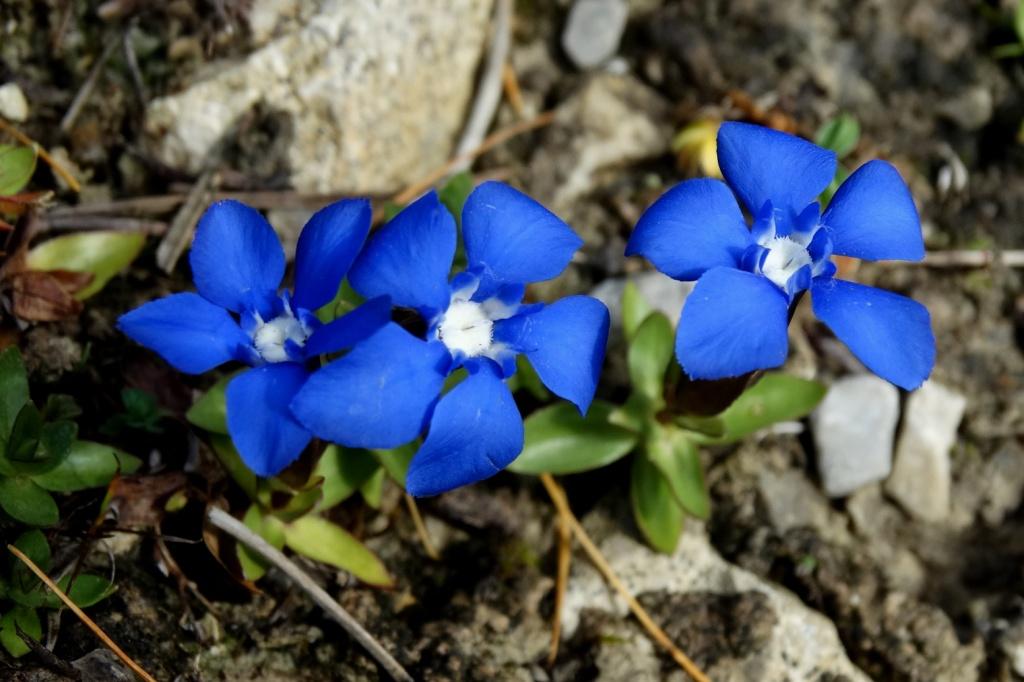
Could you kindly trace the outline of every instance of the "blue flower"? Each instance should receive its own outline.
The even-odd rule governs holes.
[[[815,200],[835,176],[835,154],[794,136],[750,124],[731,122],[722,125],[718,135],[718,161],[728,184],[712,179],[686,180],[667,191],[641,217],[627,245],[626,255],[643,255],[660,271],[678,280],[698,280],[683,309],[676,336],[676,355],[683,369],[694,379],[718,379],[782,365],[788,355],[787,331],[789,310],[800,293],[810,289],[813,311],[872,372],[910,391],[927,379],[934,362],[935,346],[928,312],[921,304],[893,293],[835,278],[836,269],[829,257],[834,254],[869,260],[921,260],[924,250],[919,219],[908,188],[892,165],[878,159],[864,164],[842,184],[822,215]],[[755,219],[749,230],[734,193]]]
[[[466,200],[462,216],[463,238],[469,267],[448,280],[458,239],[455,221],[432,191],[407,207],[372,238],[348,275],[353,288],[365,297],[387,296],[401,310],[417,313],[427,331],[417,335],[392,322],[347,354],[318,371],[306,383],[292,403],[292,411],[309,430],[323,438],[352,447],[395,448],[428,431],[409,468],[405,488],[415,496],[432,495],[484,479],[507,467],[523,447],[523,422],[505,380],[515,372],[517,354],[525,354],[546,386],[585,412],[593,398],[607,340],[609,316],[604,304],[587,296],[571,296],[550,305],[522,303],[526,283],[550,279],[560,274],[582,242],[566,224],[529,197],[503,184],[490,182],[480,185]],[[460,367],[467,371],[466,378],[442,395],[447,378]]]
[[[309,375],[308,365],[319,355],[351,347],[383,326],[390,318],[390,302],[385,298],[373,300],[324,326],[312,312],[333,300],[340,284],[366,238],[371,220],[371,208],[366,200],[342,200],[318,211],[305,226],[297,244],[294,293],[277,291],[285,271],[285,254],[275,232],[259,212],[235,200],[213,203],[200,220],[189,257],[198,293],[178,293],[146,304],[118,318],[118,327],[133,340],[157,352],[177,370],[197,375],[234,360],[252,366],[229,382],[226,393],[228,430],[245,464],[258,475],[272,477],[296,459],[312,438],[311,433],[293,418],[287,406]]]

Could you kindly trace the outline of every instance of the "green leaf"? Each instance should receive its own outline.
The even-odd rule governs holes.
[[[226,419],[226,400],[225,393],[228,383],[241,372],[236,372],[221,378],[189,408],[185,415],[186,419],[192,424],[206,431],[217,434],[228,435]]]
[[[90,441],[78,440],[71,444],[67,457],[56,467],[44,473],[32,476],[31,479],[42,488],[55,492],[70,492],[107,486],[117,473],[126,474],[134,473],[142,464],[138,458],[112,446]]]
[[[627,359],[630,377],[634,389],[647,398],[655,409],[659,409],[663,405],[664,381],[666,372],[673,357],[674,345],[674,336],[671,323],[665,315],[656,312],[649,315],[636,331],[634,338],[629,347]]]
[[[111,231],[91,231],[65,235],[50,239],[31,249],[26,258],[27,268],[34,270],[62,270],[93,274],[93,279],[89,284],[75,294],[77,299],[84,300],[100,291],[108,281],[133,262],[145,245],[145,235],[137,232]]]
[[[725,431],[725,425],[720,416],[703,417],[692,415],[678,415],[673,418],[673,422],[678,426],[683,429],[690,432],[713,438],[721,437]]]
[[[851,115],[843,113],[825,122],[818,131],[816,135],[816,143],[820,146],[835,152],[838,158],[842,159],[854,150],[860,138],[860,126],[857,120]]]
[[[1004,44],[993,48],[991,55],[994,59],[1012,59],[1024,56],[1024,43],[1017,43]]]
[[[466,200],[474,188],[473,175],[467,171],[463,171],[451,176],[438,193],[439,199],[444,204],[455,219],[458,225],[461,226],[461,214]]]
[[[0,476],[0,507],[10,516],[16,520],[31,526],[50,526],[56,524],[59,520],[59,511],[55,502],[49,493],[27,478],[19,476],[7,478]]]
[[[393,581],[380,559],[353,536],[343,529],[318,516],[306,516],[288,524],[285,533],[286,545],[296,552],[314,560],[329,564],[346,571],[368,584],[384,587],[392,587]]]
[[[386,471],[390,477],[404,489],[407,472],[412,459],[419,447],[419,441],[414,441],[398,447],[387,450],[371,450],[372,454]]]
[[[20,465],[36,463],[43,423],[41,414],[32,402],[27,402],[18,413],[11,430],[4,454],[12,466],[16,467]]]
[[[1019,42],[1024,44],[1024,0],[1019,0],[1015,9],[1013,23],[1014,29]]]
[[[12,554],[10,555],[11,569],[10,574],[11,582],[8,588],[8,594],[10,599],[21,605],[34,608],[45,604],[48,591],[42,583],[23,562]],[[38,530],[33,530],[23,533],[13,544],[45,573],[50,570],[52,561],[50,548],[43,533]]]
[[[380,465],[372,453],[361,449],[353,449],[331,444],[325,449],[312,475],[323,477],[322,490],[323,494],[316,510],[325,510],[333,507],[349,497],[379,469]]]
[[[0,442],[6,442],[16,419],[18,415],[29,399],[29,392],[27,376],[18,347],[11,346],[0,353]]]
[[[627,341],[631,343],[642,322],[649,316],[652,310],[633,281],[627,280],[624,287],[622,297],[622,316],[624,333]]]
[[[0,197],[14,195],[20,192],[29,182],[34,172],[36,165],[36,152],[34,148],[25,146],[0,145]]]
[[[37,455],[37,458],[44,462],[47,470],[57,466],[64,461],[69,453],[72,444],[77,434],[78,427],[74,422],[66,420],[45,423],[42,428]]]
[[[44,420],[51,421],[69,420],[82,415],[82,410],[71,396],[64,394],[52,394],[47,397],[46,405],[43,411]]]
[[[285,545],[285,526],[281,521],[269,514],[265,515],[257,505],[253,504],[248,509],[243,519],[243,523],[251,530],[267,541],[270,545],[281,551]],[[242,543],[237,543],[237,554],[245,579],[252,581],[259,580],[265,573],[268,567],[264,559]]]
[[[340,285],[335,297],[329,302],[317,310],[315,314],[318,319],[325,324],[351,311],[364,302],[364,298],[357,293],[351,286],[347,277]]]
[[[367,504],[375,510],[379,510],[381,506],[383,491],[383,484],[387,477],[387,471],[381,466],[368,478],[359,487],[360,493]]]
[[[18,634],[18,628],[26,635],[37,641],[41,641],[42,635],[41,623],[35,609],[21,606],[17,606],[0,618],[0,643],[13,658],[20,658],[31,651]]]
[[[105,578],[90,574],[79,574],[67,589],[71,576],[67,576],[58,582],[58,586],[65,591],[74,603],[81,608],[88,608],[111,596],[116,590],[115,586]],[[59,600],[54,605],[55,609],[59,604]]]
[[[509,390],[514,393],[521,389],[528,391],[533,397],[542,402],[550,401],[550,393],[544,385],[536,371],[524,354],[516,357],[516,372],[508,380]]]
[[[210,439],[211,447],[221,464],[232,478],[252,500],[256,500],[259,493],[259,479],[242,461],[229,436],[223,435],[213,435]]]
[[[699,438],[705,443],[729,443],[737,441],[752,433],[778,422],[799,419],[812,411],[825,395],[826,387],[815,381],[803,379],[780,373],[768,373],[744,393],[726,410],[720,416],[724,426],[724,433],[718,438]]]
[[[705,484],[702,466],[697,446],[689,437],[676,429],[657,426],[647,441],[647,454],[650,462],[656,466],[665,478],[676,501],[687,513],[702,519],[707,519],[710,515],[710,498]]]
[[[669,484],[656,466],[650,462],[644,454],[640,453],[633,460],[630,490],[631,503],[635,521],[650,545],[657,550],[667,554],[674,552],[684,525],[684,512],[673,497]]]
[[[591,406],[586,417],[581,417],[574,405],[562,402],[536,411],[525,420],[525,440],[523,452],[508,468],[514,472],[522,474],[565,474],[582,472],[608,465],[629,453],[637,444],[637,435],[608,421],[615,406],[596,400]]]

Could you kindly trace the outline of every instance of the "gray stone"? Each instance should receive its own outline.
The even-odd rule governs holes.
[[[939,104],[937,108],[938,112],[955,123],[964,130],[973,131],[980,129],[992,119],[994,105],[992,93],[987,87],[979,85],[968,89],[953,98]]]
[[[949,516],[952,480],[950,454],[966,405],[965,397],[929,380],[907,400],[903,429],[899,439],[893,472],[885,484],[886,492],[898,501],[910,514],[923,521],[940,522]]]
[[[674,326],[677,323],[686,297],[693,288],[694,283],[674,280],[659,272],[653,271],[644,271],[624,277],[610,278],[602,281],[589,294],[603,302],[610,310],[612,327],[621,329],[622,321],[622,297],[627,281],[633,283],[643,298],[653,309],[666,315]]]
[[[763,606],[770,611],[762,646],[752,647],[738,660],[732,657],[711,661],[705,672],[717,682],[798,679],[843,678],[855,682],[869,679],[847,657],[833,624],[787,591],[725,561],[711,546],[702,527],[696,523],[688,525],[674,554],[669,556],[655,552],[615,529],[603,530],[609,525],[600,511],[586,518],[585,525],[595,537],[600,550],[633,596],[662,591],[670,595],[762,593],[765,597]],[[577,630],[583,609],[593,609],[626,616],[629,608],[607,585],[597,571],[587,562],[575,561],[566,592],[562,616],[563,634],[568,639]],[[696,622],[691,626],[699,630],[702,623]],[[631,655],[629,651],[621,651],[622,656]]]
[[[893,438],[899,415],[899,392],[893,385],[873,375],[863,374],[841,378],[832,385],[821,404],[811,416],[819,471],[826,494],[830,497],[844,497],[866,484],[884,479],[889,475],[892,465]]]
[[[828,527],[829,515],[829,506],[827,501],[805,475],[802,470],[792,469],[780,472],[765,469],[761,471],[758,480],[762,496],[768,511],[769,518],[773,526],[782,533],[795,528],[809,527],[821,531]]]
[[[194,173],[202,166],[210,149],[240,117],[261,102],[268,110],[291,116],[293,136],[285,153],[295,188],[310,192],[389,193],[421,177],[448,159],[473,90],[474,76],[486,38],[492,0],[363,0],[359,2],[323,0],[317,3],[272,3],[259,1],[254,34],[268,41],[239,63],[218,64],[184,91],[151,102],[145,123],[152,153],[162,162]]]
[[[575,0],[568,14],[566,24],[562,34],[562,47],[578,68],[585,69],[596,67],[607,61],[616,53],[627,22],[629,7],[625,0]]]
[[[24,94],[19,86],[15,82],[10,82],[0,86],[0,116],[1,116],[13,122],[23,122],[29,117],[29,106]]]

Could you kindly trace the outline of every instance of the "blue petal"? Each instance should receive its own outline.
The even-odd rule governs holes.
[[[710,179],[698,179],[683,182],[668,190],[643,213],[626,247],[626,256],[641,255],[647,258],[658,270],[677,280],[695,280],[708,269],[717,266],[736,267],[739,259],[752,240],[740,209],[731,190],[721,181]]]
[[[303,366],[297,363],[283,362],[269,364],[243,372],[229,382],[226,391],[227,419],[228,430],[237,450],[248,468],[261,477],[271,477],[283,470],[297,458],[313,437],[290,413],[289,404],[309,375]]]
[[[390,321],[391,303],[387,296],[381,296],[370,300],[343,316],[318,328],[309,338],[304,348],[305,357],[336,352],[353,346],[374,334]]]
[[[589,296],[573,296],[562,299],[532,314],[521,315],[497,322],[495,329],[495,340],[507,343],[513,350],[525,353],[542,381],[553,392],[575,404],[581,413],[585,413],[594,395],[605,354],[609,327],[609,312],[603,303]]]
[[[285,256],[279,240],[270,225],[258,211],[237,201],[226,200],[212,204],[200,219],[192,246],[190,258],[194,281],[200,294],[210,301],[235,312],[262,307],[267,299],[276,292],[285,270]]]
[[[916,261],[923,259],[925,253],[920,221],[910,191],[895,168],[885,161],[875,160],[865,164],[846,179],[836,192],[822,218],[822,222],[829,230],[833,240],[835,253],[867,260],[893,259]]]
[[[726,181],[735,190],[751,213],[758,214],[766,201],[771,201],[777,210],[787,210],[797,215],[821,194],[833,179],[836,167],[836,154],[800,138],[764,127],[740,122],[726,122],[720,127],[717,139],[719,163]]]
[[[456,225],[453,217],[440,202],[436,193],[432,191],[405,208],[373,236],[349,273],[349,280],[356,291],[368,298],[384,295],[390,296],[394,305],[422,310],[437,311],[446,309],[449,301],[448,277],[456,247]]]
[[[777,367],[785,362],[788,351],[788,300],[785,294],[766,277],[728,268],[714,268],[703,275],[685,302],[676,336],[676,356],[683,368],[693,379],[717,379],[742,375],[755,370]]]
[[[406,479],[406,491],[417,497],[434,495],[490,477],[508,466],[523,449],[524,431],[521,415],[507,386],[488,365],[484,364],[444,396],[438,404],[431,420],[429,434],[411,462]]]
[[[399,446],[416,438],[422,431],[429,411],[439,394],[447,374],[451,356],[440,342],[429,343],[416,338],[396,324],[389,323],[380,330],[355,347],[351,352],[314,373],[292,403],[292,412],[309,430],[323,439],[351,447],[390,448]]]
[[[567,224],[530,197],[502,183],[490,181],[480,185],[469,195],[463,209],[462,224],[467,258],[470,269],[482,270],[487,279],[500,283],[522,284],[554,278],[566,268],[573,254],[583,243]]]
[[[935,358],[935,343],[927,309],[912,299],[879,289],[850,282],[819,277],[814,280],[811,290],[813,310],[817,317],[829,327],[871,371],[894,384],[908,390],[913,390],[922,384],[930,374]]]
[[[200,374],[230,360],[248,360],[251,341],[228,312],[194,293],[180,293],[150,302],[120,317],[117,324],[120,330],[135,341],[155,351],[177,370],[192,374]]]
[[[362,199],[336,201],[316,212],[305,225],[300,235],[296,250],[295,268],[294,303],[301,308],[315,310],[331,301],[336,295],[341,282],[356,257],[368,234],[372,217],[372,212],[369,201]]]

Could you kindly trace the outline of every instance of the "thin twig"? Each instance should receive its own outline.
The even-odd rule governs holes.
[[[480,79],[474,104],[454,154],[458,157],[479,146],[491,124],[501,99],[503,70],[508,56],[511,39],[512,0],[498,0],[494,9],[494,18],[490,49],[485,67]],[[473,158],[467,158],[454,165],[450,172],[455,173],[468,169]]]
[[[549,110],[539,114],[530,120],[519,122],[496,131],[489,136],[476,148],[460,156],[456,156],[392,198],[393,202],[400,205],[405,204],[417,197],[447,175],[461,162],[474,159],[493,148],[520,134],[549,125],[555,120],[556,110]]]
[[[556,506],[558,513],[556,524],[558,539],[558,548],[556,578],[555,597],[552,619],[552,633],[548,661],[549,665],[553,665],[556,660],[560,643],[561,633],[561,618],[571,562],[571,536],[570,523],[562,507]]]
[[[156,253],[156,263],[166,273],[172,272],[191,240],[196,224],[203,209],[209,201],[209,191],[214,181],[216,173],[211,165],[201,173],[176,214],[158,246]]]
[[[73,126],[82,108],[94,89],[107,62],[121,42],[115,39],[110,39],[80,88],[60,123],[59,129],[63,134],[67,134]]]
[[[141,678],[147,682],[155,682],[157,681],[129,656],[90,618],[28,557],[17,548],[12,545],[7,545],[7,549],[28,567],[102,642],[126,665],[130,668]]]
[[[122,32],[122,50],[125,61],[129,71],[135,92],[141,106],[145,109],[148,99],[148,97],[131,36],[132,31],[135,27],[134,23]]]
[[[407,493],[404,494],[405,503],[412,518],[418,535],[428,557],[435,561],[439,560],[440,556],[431,539],[425,524],[413,497]]]
[[[656,642],[666,649],[678,665],[696,682],[710,682],[707,677],[686,654],[676,647],[668,636],[650,617],[646,611],[629,591],[614,571],[573,514],[562,489],[549,474],[541,474],[540,478],[554,504],[568,521],[571,529],[590,559],[608,582],[626,602],[636,618]]]
[[[147,235],[156,236],[162,235],[168,230],[167,222],[128,217],[97,215],[56,215],[48,214],[43,217],[43,230],[63,231],[76,230],[105,230],[125,232],[140,232]]]
[[[525,111],[525,106],[523,101],[522,94],[515,69],[511,63],[506,62],[503,69],[502,78],[504,92],[509,104],[515,112],[518,117],[523,118]]]
[[[981,250],[945,250],[941,251],[928,251],[922,265],[940,268],[947,267],[951,268],[966,267],[983,267],[995,264],[1000,264],[1006,267],[1024,267],[1024,250],[1007,250],[1003,251]],[[898,261],[887,261],[887,263],[894,263]]]
[[[371,655],[392,678],[404,682],[412,682],[413,679],[376,639],[321,587],[297,565],[239,521],[226,512],[216,507],[208,509],[207,518],[211,524],[230,535],[251,549],[286,574],[322,608],[348,632],[350,636],[366,649]]]
[[[39,144],[20,131],[9,124],[0,118],[0,129],[6,132],[23,144],[34,148],[39,157],[43,159],[52,169],[54,172],[62,178],[72,191],[79,193],[81,188],[79,182]]]

